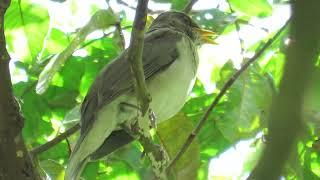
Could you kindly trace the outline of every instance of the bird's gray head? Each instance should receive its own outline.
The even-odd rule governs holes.
[[[210,31],[204,30],[199,27],[197,23],[192,20],[188,15],[182,12],[170,11],[162,13],[154,20],[149,29],[149,31],[160,28],[168,28],[184,33],[189,36],[191,40],[193,40],[196,44],[200,44],[207,43],[215,44],[211,37],[216,35],[216,34]]]

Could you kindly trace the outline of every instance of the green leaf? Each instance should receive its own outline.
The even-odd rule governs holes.
[[[43,160],[45,161],[41,161],[40,164],[41,167],[49,178],[55,180],[63,180],[64,178],[64,167],[60,164],[59,163],[54,161],[55,160]]]
[[[201,27],[212,31],[218,33],[216,34],[221,34],[225,28],[229,25],[234,23],[236,19],[236,17],[228,13],[223,12],[218,9],[211,9],[209,10],[200,10],[195,13],[191,16],[194,21],[198,23]]]
[[[112,40],[111,38],[104,38],[104,39],[97,41],[89,46],[87,48],[91,55],[85,58],[84,57],[85,68],[83,76],[82,76],[80,85],[79,90],[82,97],[84,97],[86,94],[89,88],[95,79],[97,75],[101,70],[104,66],[105,66],[113,59],[118,55],[116,46]]]
[[[53,146],[49,149],[48,150],[43,152],[38,156],[39,158],[39,160],[45,160],[52,159],[54,160],[67,159],[69,158],[68,145],[66,142],[67,141],[63,141]],[[37,144],[38,147],[41,144]]]
[[[171,5],[171,9],[180,11],[184,9],[184,7],[188,4],[189,0],[172,0],[171,3],[172,3]]]
[[[61,108],[70,109],[74,107],[77,104],[76,99],[77,95],[78,97],[78,91],[68,91],[68,89],[63,87],[51,86],[50,86],[47,92],[42,96],[46,102],[47,104],[51,109],[56,108]]]
[[[82,177],[85,179],[91,180],[92,179],[96,179],[96,178],[98,175],[99,166],[99,162],[89,162],[86,166],[81,176]]]
[[[285,55],[279,52],[277,53],[276,53],[270,58],[266,64],[262,66],[261,71],[264,75],[264,73],[268,73],[272,78],[277,86],[279,85],[282,77],[284,64],[285,62]]]
[[[76,49],[82,42],[84,42],[85,38],[92,32],[99,29],[104,29],[112,25],[116,22],[116,17],[111,10],[100,10],[95,13],[87,24],[82,28],[79,31],[69,45],[60,53],[54,56],[46,66],[39,76],[39,79],[36,88],[37,93],[40,94],[44,93],[45,91],[49,86],[56,72],[58,72],[63,64],[64,64]]]
[[[219,116],[223,116],[224,109],[218,105],[210,114],[206,123],[202,128],[197,138],[200,143],[200,153],[201,163],[200,168],[198,172],[198,178],[202,179],[208,176],[209,158],[210,159],[220,154],[232,145],[230,141],[224,137],[220,130],[216,127],[215,122],[216,118],[219,118]],[[192,119],[193,122],[197,124],[200,120],[204,114],[208,107],[212,102],[216,95],[217,94],[209,94],[205,95],[203,94],[199,96],[191,99],[184,105],[182,111],[187,114],[188,118]]]
[[[51,117],[51,111],[49,107],[46,102],[46,100],[39,96],[33,91],[31,91],[33,90],[29,91],[25,94],[21,104],[21,108],[25,121],[24,123],[23,134],[26,143],[33,143],[38,141],[42,141],[43,143],[44,137],[45,136],[47,136],[51,134],[53,130],[50,122],[48,121]]]
[[[170,158],[173,158],[178,152],[181,148],[185,141],[189,135],[193,128],[192,122],[182,113],[176,115],[172,118],[159,124],[157,129],[158,135],[161,140],[162,147],[164,147]],[[199,149],[199,145],[197,141],[193,141],[193,142],[188,149],[179,160],[174,168],[174,172],[176,179],[196,179],[197,175],[197,170],[200,164]]]
[[[79,105],[76,106],[66,114],[64,120],[63,119],[63,124],[73,125],[79,122],[81,117],[80,114],[80,110],[81,106]]]
[[[43,57],[44,57],[51,54],[56,54],[64,50],[64,49],[70,42],[68,36],[63,32],[58,29],[54,28],[52,28],[49,36],[46,43],[46,48],[45,46],[44,52],[42,56]]]
[[[225,111],[222,115],[216,118],[217,125],[220,130],[223,134],[229,141],[234,142],[243,138],[247,138],[252,137],[263,128],[266,124],[267,115],[269,114],[269,109],[273,95],[273,89],[270,85],[269,81],[266,77],[259,74],[260,69],[257,64],[254,64],[238,78],[235,82],[231,87],[226,95],[226,98],[223,104],[221,105]],[[221,70],[221,82],[218,83],[220,89],[222,86],[233,73],[234,69],[230,67],[230,63],[227,63],[225,67]]]
[[[124,161],[121,160],[123,159],[118,159],[116,160],[111,160],[113,161],[108,160],[108,166],[107,171],[104,172],[106,173],[99,173],[99,179],[120,179],[118,180],[124,179],[137,180],[142,179],[137,175],[136,171],[133,170],[130,165],[129,165]],[[137,161],[137,165],[139,168],[139,161]],[[131,157],[129,158],[133,158],[135,157]]]
[[[232,7],[232,8],[250,16],[256,16],[263,17],[270,16],[272,13],[272,7],[269,3],[268,0],[231,0],[229,1]]]
[[[201,146],[201,150],[200,155],[202,162],[208,162],[207,160],[212,157],[216,156],[222,152],[232,144],[227,140],[216,126],[214,121],[225,113],[224,107],[222,106],[223,102],[220,102],[210,114],[206,123],[202,128],[198,136],[199,141]],[[204,89],[201,94],[196,94],[199,96],[189,99],[184,106],[182,110],[196,125],[198,123],[213,101],[217,94],[213,93],[214,94],[205,94]],[[197,87],[202,87],[200,81],[197,81],[197,84],[193,90],[192,94],[199,91]],[[204,163],[207,165],[201,165],[203,169],[208,166],[208,163]],[[207,169],[205,169],[205,173],[207,174]]]
[[[42,49],[43,43],[46,35],[48,31],[49,23],[49,18],[47,10],[39,5],[31,2],[27,0],[12,0],[11,4],[7,11],[5,15],[5,33],[7,41],[8,50],[14,53],[17,58],[25,62],[31,62],[35,60],[38,54]]]
[[[126,164],[129,168],[138,172],[142,167],[142,163],[141,158],[142,152],[137,148],[138,142],[134,142],[120,148],[120,149],[113,153],[108,157],[108,160],[110,160],[110,166],[113,166],[113,163],[111,162],[115,161],[119,162],[120,161]]]

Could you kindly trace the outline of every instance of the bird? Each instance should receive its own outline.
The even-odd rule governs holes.
[[[152,23],[149,28],[145,33],[142,60],[143,67],[147,89],[151,96],[150,108],[157,118],[156,123],[169,119],[179,112],[185,103],[190,92],[195,82],[199,59],[197,50],[199,46],[205,43],[215,44],[213,37],[217,35],[214,32],[200,28],[188,15],[182,12],[174,11],[168,11],[160,14]],[[65,173],[65,180],[75,180],[79,178],[83,169],[88,161],[97,160],[111,153],[134,140],[122,127],[123,124],[132,121],[137,115],[137,110],[134,105],[138,104],[134,90],[134,78],[128,60],[128,48],[112,61],[112,62],[105,66],[95,79],[82,103],[80,111],[81,116],[80,123],[81,126],[80,135],[72,152]]]

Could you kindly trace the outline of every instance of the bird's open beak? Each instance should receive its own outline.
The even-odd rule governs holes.
[[[194,27],[193,30],[200,34],[200,38],[203,43],[213,44],[217,44],[213,39],[218,35],[215,32],[199,28]]]

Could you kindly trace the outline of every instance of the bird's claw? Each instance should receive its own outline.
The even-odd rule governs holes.
[[[156,122],[157,118],[155,112],[151,110],[153,109],[149,108],[149,113],[148,111],[149,115],[149,118],[151,126],[151,128],[155,128],[156,130],[157,127],[157,123]]]

